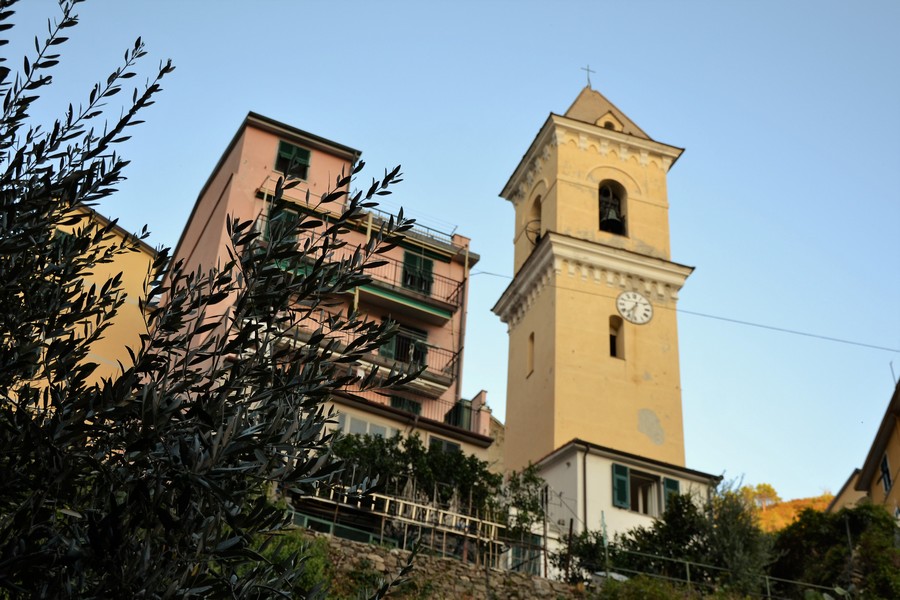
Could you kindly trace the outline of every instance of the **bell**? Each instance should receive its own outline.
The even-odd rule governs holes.
[[[624,234],[624,224],[618,212],[614,206],[608,206],[601,217],[600,226],[600,230],[618,234]]]

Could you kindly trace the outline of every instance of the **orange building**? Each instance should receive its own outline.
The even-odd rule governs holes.
[[[389,368],[399,362],[426,366],[423,374],[416,380],[388,393],[341,391],[331,399],[338,412],[338,427],[347,433],[389,436],[418,431],[426,444],[458,449],[484,458],[491,443],[490,416],[483,392],[471,400],[461,398],[460,376],[465,337],[465,315],[468,292],[469,270],[479,259],[470,251],[468,238],[417,225],[405,235],[397,247],[378,257],[388,264],[367,271],[373,281],[338,299],[343,305],[333,310],[353,307],[373,321],[392,320],[399,324],[399,334],[376,352],[366,355],[359,369]],[[296,203],[299,209],[326,219],[339,213],[342,206],[322,205],[316,201],[331,189],[339,175],[351,172],[361,153],[357,150],[254,113],[248,113],[202,189],[173,255],[174,262],[183,258],[188,269],[208,268],[227,261],[226,217],[231,216],[245,221],[261,217],[257,223],[264,223],[277,182],[290,165],[301,183],[285,192],[284,199]],[[364,245],[375,230],[392,215],[370,208],[345,233],[349,248]]]

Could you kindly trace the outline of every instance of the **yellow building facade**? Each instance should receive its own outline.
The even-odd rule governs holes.
[[[88,359],[98,365],[89,381],[94,382],[116,376],[121,370],[123,365],[126,369],[132,365],[128,347],[137,352],[142,343],[140,335],[147,333],[145,316],[140,305],[140,300],[146,298],[148,280],[154,276],[151,272],[157,253],[151,246],[116,224],[104,244],[108,246],[119,245],[126,241],[134,246],[134,251],[118,253],[111,262],[94,264],[84,281],[85,288],[96,285],[98,289],[117,275],[121,275],[121,286],[117,292],[122,298],[123,302],[103,336],[89,347]],[[87,214],[89,220],[101,226],[109,226],[109,219],[90,209],[82,207],[77,209]]]
[[[575,439],[678,466],[685,465],[676,315],[678,293],[693,268],[670,261],[667,173],[683,150],[655,141],[597,91],[586,86],[564,115],[550,114],[500,195],[515,206],[514,255],[515,277],[493,309],[509,327],[509,354],[505,456],[506,468],[519,469]]]
[[[868,453],[855,481],[855,490],[864,493],[870,502],[886,507],[896,518],[900,519],[900,457],[900,382],[895,389]]]

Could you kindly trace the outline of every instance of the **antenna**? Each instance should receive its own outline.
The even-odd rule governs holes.
[[[891,371],[894,384],[896,386],[898,382],[893,366],[893,361],[890,361],[889,363]]]

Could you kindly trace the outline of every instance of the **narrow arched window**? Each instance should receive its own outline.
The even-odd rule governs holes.
[[[609,352],[611,357],[625,359],[625,344],[623,322],[621,317],[615,315],[610,317],[609,322]]]
[[[539,195],[534,200],[530,208],[525,226],[525,234],[527,238],[533,246],[537,245],[541,238],[542,227],[541,214],[541,196]]]
[[[626,235],[625,204],[625,198],[624,189],[619,185],[614,182],[607,181],[600,183],[599,192],[599,230],[619,235]]]
[[[534,332],[531,332],[529,336],[528,341],[526,359],[526,377],[532,374],[534,370]]]

